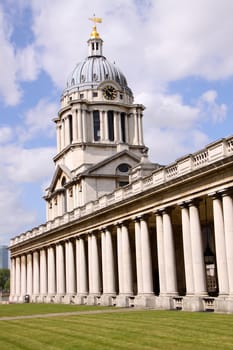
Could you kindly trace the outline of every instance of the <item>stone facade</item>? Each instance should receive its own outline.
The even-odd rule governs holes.
[[[90,41],[88,59],[76,67],[68,81],[67,87],[62,96],[62,107],[56,120],[58,152],[54,159],[56,167],[55,173],[45,197],[47,204],[47,222],[12,239],[10,244],[11,260],[11,302],[22,302],[27,293],[33,302],[44,302],[153,307],[160,309],[178,309],[194,311],[213,310],[233,313],[233,137],[214,142],[197,153],[181,158],[167,167],[150,163],[147,158],[147,150],[143,142],[142,119],[144,106],[133,104],[133,96],[123,75],[116,69],[110,79],[102,54],[102,42],[94,26]],[[93,73],[90,79],[86,75],[89,69]],[[102,63],[96,68],[95,60]],[[103,66],[107,73],[103,76]],[[85,75],[82,69],[87,66]]]

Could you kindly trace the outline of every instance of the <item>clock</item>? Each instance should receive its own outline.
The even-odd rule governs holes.
[[[117,95],[117,91],[116,90],[113,86],[109,85],[107,85],[103,90],[103,95],[105,99],[109,100],[113,100],[115,99]]]

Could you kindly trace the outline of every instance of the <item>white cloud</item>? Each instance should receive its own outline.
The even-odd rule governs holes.
[[[37,77],[39,73],[39,65],[38,61],[37,52],[34,46],[33,45],[29,45],[24,48],[20,50],[16,53],[16,57],[15,57],[18,70],[17,75],[18,80],[28,81],[35,80]]]
[[[17,130],[18,136],[21,142],[23,141],[30,140],[43,133],[46,133],[46,136],[50,138],[53,137],[55,138],[55,124],[51,121],[57,114],[59,107],[57,103],[50,102],[46,99],[40,99],[34,108],[28,109],[24,116],[24,127],[18,127]]]
[[[1,244],[8,244],[10,238],[18,232],[27,226],[30,226],[34,224],[36,219],[36,212],[28,210],[23,206],[22,199],[22,194],[18,187],[16,187],[11,183],[0,183],[0,210],[1,214],[0,229],[1,234],[0,241]]]
[[[10,127],[6,126],[7,127],[1,127],[0,130],[0,145],[3,144],[7,143],[12,139],[13,135],[12,129]]]
[[[198,101],[198,106],[201,111],[202,115],[207,118],[212,119],[213,122],[221,122],[225,119],[227,111],[227,106],[224,104],[218,104],[216,100],[217,100],[218,95],[216,91],[212,90],[209,90],[202,94]]]
[[[10,25],[5,21],[2,7],[0,5],[0,45],[1,49],[0,62],[0,77],[1,75],[0,84],[0,97],[2,97],[5,103],[9,105],[14,105],[18,103],[21,97],[21,91],[17,83],[16,76],[16,65],[14,49],[10,42],[10,37],[12,29]]]
[[[150,158],[155,162],[168,163],[181,156],[188,153],[192,153],[198,149],[203,148],[210,140],[207,131],[202,131],[200,127],[203,118],[213,123],[223,121],[225,117],[227,109],[226,104],[217,104],[217,99],[218,95],[216,91],[212,90],[208,90],[202,94],[194,105],[185,104],[181,96],[177,94],[170,95],[167,93],[143,93],[137,96],[137,100],[139,100],[147,106],[144,116],[144,120],[145,142],[150,149]]]
[[[52,160],[51,160],[55,153],[55,148],[39,148],[25,149],[12,145],[11,145],[0,148],[0,167],[1,173],[4,173],[7,178],[14,183],[18,183],[31,182],[41,181],[52,174],[53,166]]]

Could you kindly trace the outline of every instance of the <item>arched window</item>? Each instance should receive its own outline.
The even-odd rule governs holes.
[[[129,182],[129,172],[131,168],[131,166],[129,164],[125,163],[121,163],[116,169],[117,180],[116,183],[117,187],[121,187],[126,186]]]
[[[109,141],[114,141],[114,113],[113,111],[109,111],[107,112],[108,124],[108,137]]]
[[[100,111],[97,110],[93,111],[93,123],[94,131],[93,129],[94,133],[94,141],[99,141],[100,139],[100,119],[99,112]]]
[[[63,176],[61,184],[63,188],[62,206],[63,214],[67,212],[67,191],[65,187],[66,182],[66,178],[64,177]]]

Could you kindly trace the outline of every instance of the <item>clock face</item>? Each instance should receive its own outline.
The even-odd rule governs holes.
[[[116,98],[117,94],[117,93],[116,89],[112,86],[109,85],[107,86],[103,89],[103,96],[108,100],[112,100]]]

